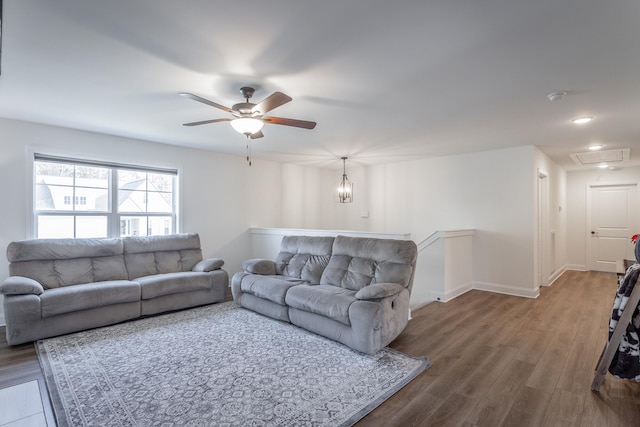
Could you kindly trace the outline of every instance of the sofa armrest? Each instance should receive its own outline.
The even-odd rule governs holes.
[[[43,286],[38,282],[30,278],[19,276],[9,276],[0,286],[0,294],[7,295],[21,295],[28,294],[41,295],[44,291]]]
[[[272,275],[276,274],[275,262],[270,260],[262,259],[251,259],[243,262],[242,267],[245,272],[253,274],[264,275]]]
[[[356,299],[363,300],[381,299],[384,298],[399,294],[401,292],[406,288],[396,283],[377,283],[370,285],[366,286],[358,291],[355,296]]]
[[[192,271],[197,272],[208,272],[220,269],[224,265],[224,261],[219,258],[207,258],[209,259],[204,259],[198,262],[192,269]]]

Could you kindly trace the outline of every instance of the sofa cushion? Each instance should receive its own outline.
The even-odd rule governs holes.
[[[241,290],[246,293],[251,294],[257,297],[271,301],[281,305],[285,305],[285,297],[289,289],[298,285],[306,283],[302,280],[297,278],[284,276],[269,276],[248,274],[242,278],[240,286]]]
[[[123,238],[124,252],[124,259],[129,279],[133,280],[142,277],[157,274],[191,271],[195,265],[203,259],[198,234],[181,234],[162,236],[132,236]]]
[[[288,290],[285,301],[289,307],[296,308],[301,310],[318,314],[330,318],[346,325],[350,325],[349,314],[349,308],[356,300],[354,291],[330,285],[299,285]]]
[[[281,249],[276,259],[276,273],[285,276],[298,278],[314,284],[320,283],[320,278],[330,259],[334,237],[316,236],[285,236],[282,240],[281,245]]]
[[[380,239],[337,236],[334,242],[330,261],[323,273],[320,282],[322,284],[331,285],[357,291],[368,285],[376,283],[397,283],[405,287],[409,287],[412,281],[414,268],[417,256],[417,249],[414,241],[404,240]]]
[[[150,299],[165,295],[173,294],[198,290],[211,289],[213,285],[211,275],[204,272],[176,272],[172,273],[158,274],[137,278],[136,280],[140,285],[142,299]]]
[[[122,258],[123,248],[121,239],[33,239],[9,243],[7,250],[7,257],[10,262],[9,269],[10,275],[28,277],[37,281],[46,289],[100,281],[123,280],[128,279]]]
[[[110,281],[81,284],[50,289],[40,295],[41,305],[41,316],[45,318],[65,313],[106,306],[106,305],[130,302],[135,302],[140,300],[140,286],[138,283],[125,280]]]
[[[123,244],[121,240],[117,238],[70,238],[66,239],[35,239],[12,242],[7,246],[7,258],[10,263],[16,262],[38,260],[70,259],[77,258],[86,258],[122,255],[123,251]]]

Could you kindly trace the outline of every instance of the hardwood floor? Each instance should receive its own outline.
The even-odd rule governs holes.
[[[616,379],[608,374],[598,394],[590,390],[596,364],[607,338],[608,322],[616,287],[615,274],[568,271],[550,287],[542,288],[540,297],[535,300],[475,291],[463,295],[448,303],[434,303],[414,312],[408,327],[390,347],[414,356],[426,355],[434,365],[357,424],[364,426],[591,426],[640,426],[640,384]]]
[[[590,391],[596,364],[606,340],[609,316],[616,287],[614,274],[568,271],[549,288],[543,288],[538,299],[528,299],[477,291],[472,291],[448,303],[434,303],[413,312],[413,320],[391,347],[414,356],[427,356],[434,365],[360,421],[356,426],[573,426],[589,427],[640,426],[640,384],[616,379],[608,374],[598,394]],[[8,347],[4,338],[4,328],[0,328],[0,388],[36,379],[43,381],[33,344]],[[50,404],[45,393],[43,405],[51,420]]]

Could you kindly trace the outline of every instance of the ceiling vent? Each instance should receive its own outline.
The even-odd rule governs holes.
[[[568,156],[578,165],[592,165],[602,163],[610,163],[628,161],[630,157],[630,148],[625,148],[621,149],[617,149],[585,152],[579,153],[573,153]]]

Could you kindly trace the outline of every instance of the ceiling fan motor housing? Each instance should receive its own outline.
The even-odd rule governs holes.
[[[237,117],[254,117],[259,115],[259,111],[251,111],[256,104],[248,102],[238,103],[232,106],[232,114]]]

